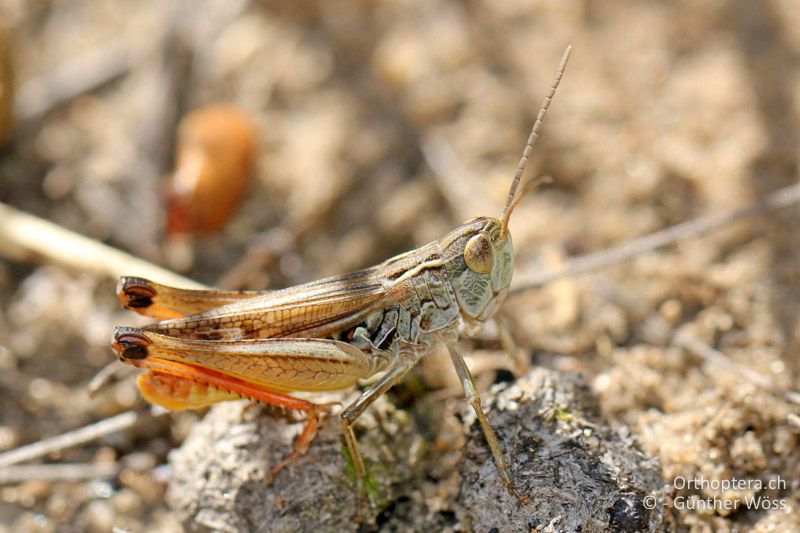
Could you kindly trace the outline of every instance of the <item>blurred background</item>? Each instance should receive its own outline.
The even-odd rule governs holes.
[[[467,218],[499,213],[533,120],[566,44],[573,44],[573,56],[528,168],[529,175],[552,175],[553,184],[527,197],[512,219],[517,279],[689,219],[739,208],[797,181],[800,29],[800,4],[789,0],[611,1],[245,1],[0,0],[0,202],[206,284],[231,288],[277,288],[370,265],[441,236]],[[680,531],[799,529],[800,461],[798,405],[785,394],[797,385],[800,302],[800,213],[792,207],[745,220],[590,274],[565,278],[509,297],[504,313],[527,362],[587,374],[604,415],[614,424],[627,424],[647,454],[659,459],[666,484],[680,477],[785,479],[786,510],[672,511],[672,525]],[[108,342],[115,325],[145,323],[118,306],[114,278],[88,265],[63,268],[45,253],[25,254],[3,241],[0,262],[0,452],[142,406],[131,380],[121,380],[90,399],[86,384],[113,358]],[[198,413],[153,418],[104,439],[45,457],[44,463],[111,464],[113,475],[74,480],[6,479],[0,489],[0,531],[173,530],[180,526],[163,503],[167,452],[181,442]],[[477,372],[483,384],[512,379],[510,359]],[[675,495],[743,501],[747,494],[686,489]],[[428,390],[449,386],[423,366],[419,372]],[[483,343],[491,350],[497,335],[490,328]]]

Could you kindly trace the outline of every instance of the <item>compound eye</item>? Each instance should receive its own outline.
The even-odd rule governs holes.
[[[488,238],[482,234],[478,234],[471,238],[466,245],[464,252],[464,259],[467,266],[471,271],[478,273],[491,273],[494,261],[492,245]]]

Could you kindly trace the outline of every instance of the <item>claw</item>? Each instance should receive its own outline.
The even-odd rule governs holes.
[[[295,464],[299,456],[295,456],[294,454],[290,454],[287,458],[272,468],[267,476],[266,481],[266,485],[271,485],[274,483],[275,479],[280,472],[285,468],[291,465]]]
[[[518,492],[516,488],[513,485],[508,487],[509,491],[512,495],[516,497],[520,505],[526,505],[530,503],[530,499],[526,496],[525,496]]]

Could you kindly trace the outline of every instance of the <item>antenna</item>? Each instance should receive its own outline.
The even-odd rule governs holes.
[[[516,193],[527,162],[538,136],[539,130],[548,110],[563,75],[572,50],[572,46],[568,45],[564,52],[549,90],[543,102],[533,126],[514,176],[503,211],[501,218],[502,226],[500,237],[504,237],[508,230],[508,225],[512,211],[519,201],[519,199],[515,200]],[[522,198],[527,191],[532,189],[526,186],[518,198]]]

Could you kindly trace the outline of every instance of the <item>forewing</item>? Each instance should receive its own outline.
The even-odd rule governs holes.
[[[125,308],[149,317],[159,319],[171,319],[202,312],[218,307],[269,293],[250,291],[224,291],[212,289],[185,289],[166,286],[143,278],[127,276],[121,278],[117,286],[117,295]]]
[[[302,336],[324,337],[358,322],[387,296],[384,287],[375,275],[375,268],[351,274],[329,278],[286,289],[274,291],[192,315],[160,322],[146,327],[147,330],[172,336],[193,339],[233,339]]]

